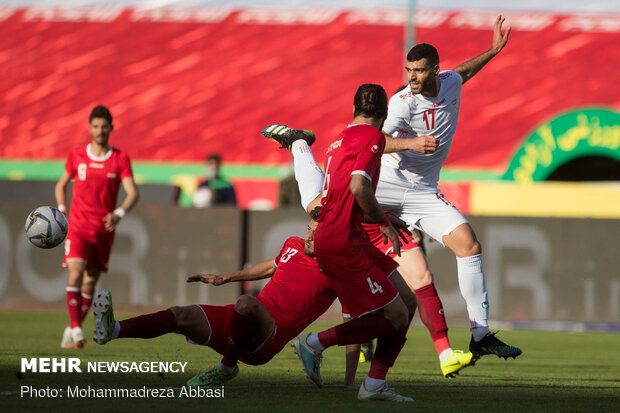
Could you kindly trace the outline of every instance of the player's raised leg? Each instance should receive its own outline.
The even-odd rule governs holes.
[[[94,330],[93,339],[99,344],[105,344],[114,339],[123,338],[153,338],[170,333],[179,333],[193,339],[208,339],[210,335],[210,329],[202,311],[199,306],[174,307],[158,312],[143,315],[120,321],[116,321],[112,303],[112,295],[110,291],[105,289],[97,293],[93,302],[94,324]],[[186,320],[197,320],[190,323]]]

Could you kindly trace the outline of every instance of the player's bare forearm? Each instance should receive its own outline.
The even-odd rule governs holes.
[[[408,150],[424,154],[435,153],[440,141],[431,135],[423,135],[415,137],[405,138],[394,138],[384,134],[386,139],[386,145],[383,153],[390,153]]]
[[[507,43],[511,28],[509,27],[502,34],[502,25],[505,21],[505,17],[499,15],[494,24],[494,28],[492,45],[490,49],[473,58],[462,63],[455,68],[454,71],[460,74],[464,83],[470,79],[476,74],[495,56],[502,50]]]
[[[122,180],[123,187],[127,195],[126,197],[120,206],[126,213],[130,211],[137,203],[139,200],[139,191],[135,182],[132,177],[127,177]]]
[[[370,182],[364,175],[354,175],[351,177],[350,190],[356,201],[364,213],[364,223],[377,224],[384,222],[385,217],[384,211],[380,208]]]
[[[56,183],[54,192],[57,205],[66,208],[66,189],[69,182],[71,178],[68,173],[64,171],[60,179]],[[64,213],[66,211],[60,211]]]
[[[216,285],[221,285],[230,282],[253,281],[271,277],[275,272],[277,268],[272,260],[268,260],[237,272],[220,276],[209,274],[200,274],[191,276],[187,278],[186,282],[201,282]]]

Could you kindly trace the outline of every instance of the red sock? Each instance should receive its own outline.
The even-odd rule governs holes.
[[[385,380],[388,370],[393,366],[396,359],[400,353],[407,339],[406,335],[409,328],[389,335],[378,337],[377,342],[376,350],[372,359],[368,377],[375,379],[380,379]],[[410,315],[408,327],[411,322],[413,315]]]
[[[79,327],[81,324],[80,310],[81,306],[81,290],[79,286],[67,285],[66,288],[66,302],[69,316],[70,324],[70,328]]]
[[[92,295],[89,295],[82,292],[81,295],[81,302],[80,317],[80,321],[82,322],[86,316],[89,310],[90,306],[92,302]]]
[[[435,287],[432,283],[414,291],[418,299],[419,314],[422,321],[429,331],[438,354],[450,347],[447,334],[448,328],[446,322],[442,304]]]
[[[229,339],[221,361],[224,366],[233,367],[236,365],[238,358],[242,355],[244,350],[248,350],[247,346],[252,338],[256,335],[256,323],[253,317],[247,315],[243,315],[235,310],[234,310],[229,321]]]
[[[170,309],[158,312],[144,315],[120,321],[120,325],[119,338],[133,337],[134,338],[152,338],[177,331],[177,326],[176,319],[173,313]]]
[[[367,315],[336,326],[330,329],[318,333],[318,339],[325,348],[335,345],[341,345],[363,343],[367,342],[377,337],[394,333],[395,330],[391,322],[381,315]]]

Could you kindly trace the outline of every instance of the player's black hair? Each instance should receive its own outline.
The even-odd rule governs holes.
[[[434,66],[439,64],[439,56],[436,48],[429,44],[425,43],[421,43],[416,45],[408,52],[407,57],[407,62],[414,62],[426,58],[429,63]]]
[[[219,154],[215,154],[215,153],[207,156],[206,161],[215,161],[218,165],[221,164],[221,157]]]
[[[91,112],[89,118],[89,123],[90,121],[91,123],[94,118],[102,118],[107,120],[110,125],[112,125],[113,118],[108,108],[102,105],[97,105],[99,106],[94,107]]]
[[[383,119],[387,118],[388,104],[386,92],[382,86],[375,84],[363,84],[358,89],[354,98],[354,116],[363,115],[373,118],[379,119]]]
[[[310,217],[315,221],[319,219],[320,214],[321,206],[317,206],[309,213]]]

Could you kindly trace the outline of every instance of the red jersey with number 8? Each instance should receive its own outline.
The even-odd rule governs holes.
[[[103,217],[116,208],[118,194],[121,181],[124,178],[133,176],[129,157],[112,146],[104,156],[96,156],[91,153],[90,144],[85,147],[75,149],[69,154],[65,166],[66,171],[73,180],[72,198],[69,216],[69,230],[90,234],[98,232],[106,232],[103,221]]]

